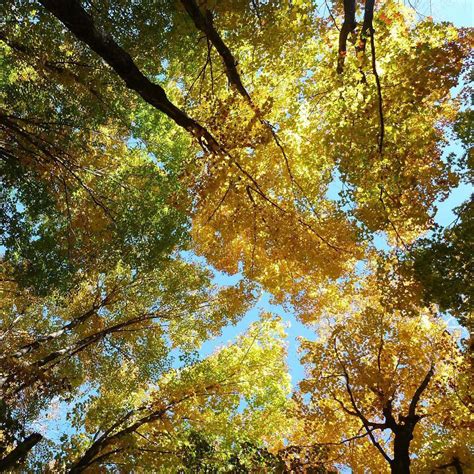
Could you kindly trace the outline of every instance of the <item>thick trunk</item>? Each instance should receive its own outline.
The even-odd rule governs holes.
[[[403,431],[396,434],[394,442],[394,457],[391,463],[391,470],[392,474],[410,474],[410,463],[409,450],[411,439],[413,438],[412,434]]]

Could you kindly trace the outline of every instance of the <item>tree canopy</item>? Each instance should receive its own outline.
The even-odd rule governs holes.
[[[436,21],[397,1],[231,0],[6,0],[0,7],[0,172],[0,470],[10,472],[243,472],[466,473],[474,469],[472,376],[473,236],[473,198],[467,195],[450,226],[440,226],[435,220],[438,209],[455,188],[472,184],[472,30]],[[308,327],[314,338],[298,338],[305,378],[292,386],[285,318],[265,311],[243,332],[205,357],[200,348],[246,316],[264,292]],[[222,275],[235,275],[230,285]]]

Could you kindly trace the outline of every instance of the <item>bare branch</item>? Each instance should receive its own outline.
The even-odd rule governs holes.
[[[420,398],[422,394],[427,387],[431,379],[434,374],[434,367],[432,364],[428,372],[421,383],[416,390],[414,395],[410,403],[409,407],[408,416],[415,417],[416,413],[416,408]]]

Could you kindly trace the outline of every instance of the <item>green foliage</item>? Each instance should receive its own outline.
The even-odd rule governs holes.
[[[105,271],[121,260],[137,269],[148,268],[157,265],[178,247],[186,245],[187,216],[174,206],[172,200],[177,198],[179,191],[176,182],[167,176],[138,149],[128,150],[121,146],[121,163],[114,163],[105,170],[99,163],[92,163],[96,168],[80,170],[72,179],[63,174],[51,180],[44,176],[44,171],[29,168],[14,156],[8,156],[2,162],[2,213],[1,244],[6,247],[5,260],[13,265],[17,280],[27,287],[31,287],[41,295],[54,288],[66,290],[78,280],[77,272],[85,273],[91,268],[100,268]]]
[[[438,230],[431,239],[423,239],[418,242],[413,254],[414,260],[414,270],[417,277],[423,285],[425,298],[428,303],[433,302],[439,305],[441,311],[448,311],[457,317],[463,325],[471,327],[472,323],[471,319],[474,308],[474,201],[472,198],[454,211],[457,217],[453,224],[445,229]]]
[[[67,224],[63,215],[55,208],[54,201],[46,187],[38,178],[34,171],[26,169],[17,163],[13,158],[5,157],[0,164],[1,173],[0,210],[2,217],[0,228],[0,243],[5,249],[5,260],[13,263],[16,267],[15,276],[27,286],[34,286],[40,291],[51,287],[61,288],[67,280],[72,270],[64,253],[64,248],[58,244],[58,238]]]

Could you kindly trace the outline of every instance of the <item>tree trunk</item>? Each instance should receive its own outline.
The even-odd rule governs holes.
[[[463,470],[460,462],[458,458],[455,458],[453,461],[453,465],[455,469],[457,474],[463,474],[464,471]]]
[[[410,474],[410,464],[409,449],[410,443],[413,437],[411,433],[404,430],[395,434],[394,445],[394,458],[391,463],[391,474]]]

